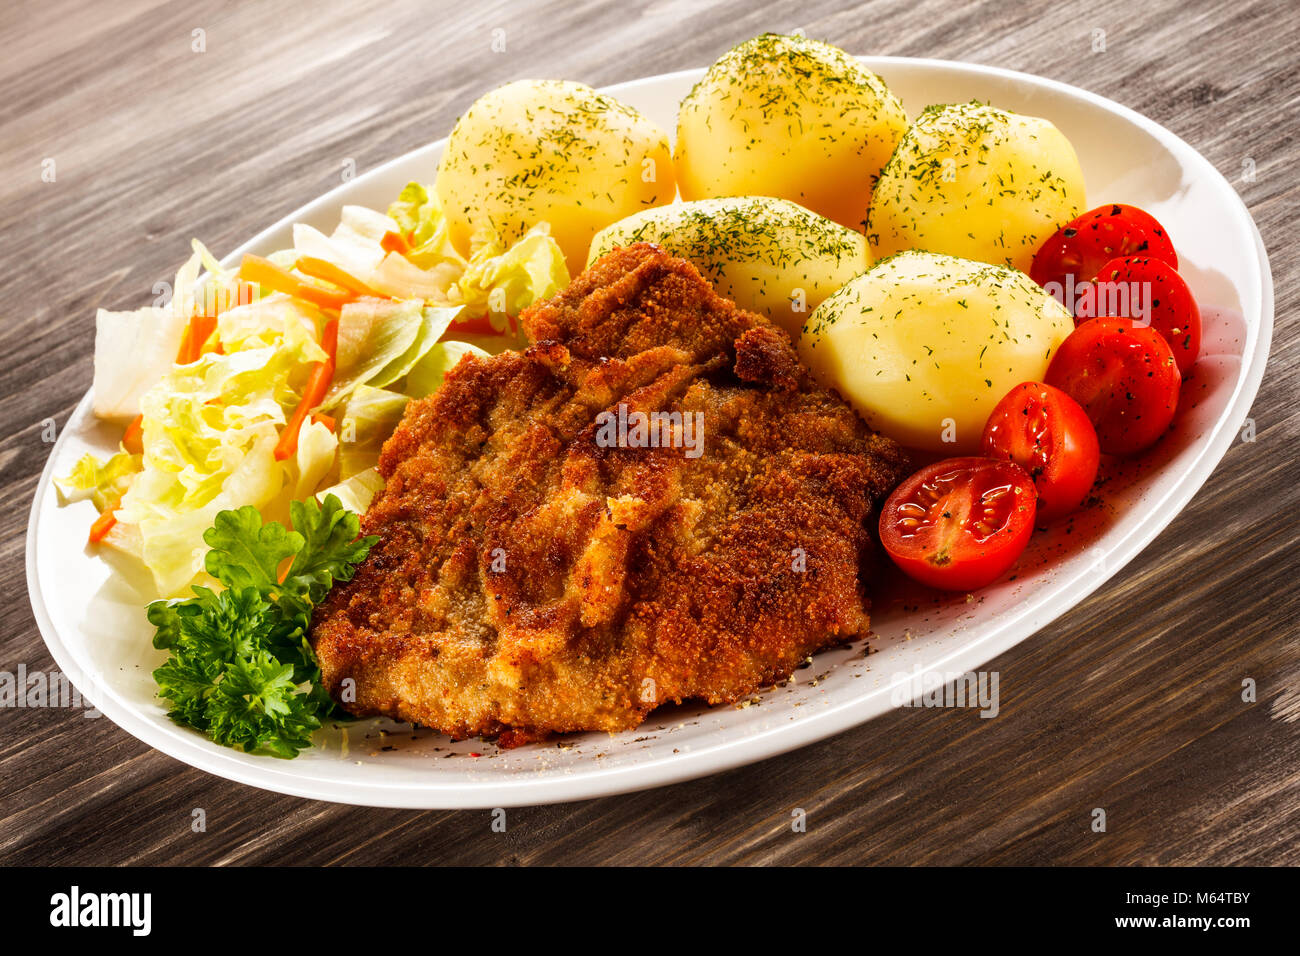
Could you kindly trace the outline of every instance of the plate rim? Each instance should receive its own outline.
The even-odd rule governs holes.
[[[590,766],[568,772],[477,781],[362,782],[318,778],[307,764],[270,759],[251,765],[191,731],[151,721],[108,686],[88,677],[55,627],[44,600],[37,572],[38,528],[41,511],[52,486],[54,468],[73,422],[86,419],[93,392],[89,388],[59,433],[40,476],[28,520],[25,559],[28,594],[39,633],[56,664],[98,711],[138,740],[194,768],[258,788],[321,801],[366,806],[419,809],[471,809],[539,805],[615,795],[699,778],[783,754],[842,732],[885,713],[876,706],[878,691],[835,702],[796,722],[769,727],[747,735],[724,734],[686,752],[617,767]],[[1085,579],[1082,571],[1019,605],[1015,614],[1005,615],[982,637],[945,652],[929,667],[937,670],[959,658],[971,668],[993,659],[1082,603],[1141,552],[1180,514],[1224,458],[1256,398],[1268,360],[1275,317],[1274,287],[1267,252],[1255,220],[1237,190],[1209,160],[1175,133],[1121,103],[1068,83],[1001,67],[932,58],[865,56],[856,58],[874,71],[898,64],[958,73],[977,73],[1054,90],[1121,116],[1163,142],[1179,146],[1226,189],[1249,224],[1255,240],[1260,311],[1248,321],[1242,359],[1247,364],[1210,435],[1178,482],[1123,535],[1107,556],[1106,569]],[[339,197],[358,188],[359,181],[378,178],[419,151],[437,147],[441,139],[399,155],[289,212],[231,252],[227,262],[324,206],[345,204]],[[600,89],[612,94],[704,73],[703,67],[639,78]],[[1068,605],[1060,600],[1069,591]]]

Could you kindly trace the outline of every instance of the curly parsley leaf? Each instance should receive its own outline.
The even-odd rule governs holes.
[[[195,586],[193,599],[152,603],[146,611],[155,629],[154,646],[171,651],[169,660],[154,672],[160,696],[170,704],[169,717],[203,732],[221,745],[290,758],[310,745],[311,734],[334,706],[318,682],[320,673],[307,633],[311,612],[336,582],[350,579],[376,538],[358,539],[359,519],[331,495],[322,507],[314,501],[294,502],[291,509],[292,530],[274,522],[265,523],[254,507],[220,512],[204,538],[211,548],[204,565],[227,588],[221,592]]]
[[[293,680],[293,666],[281,663],[264,650],[259,650],[249,657],[234,658],[225,671],[224,678],[216,688],[208,731],[214,742],[252,752],[264,749],[280,757],[292,757],[310,745],[312,732],[320,726],[316,702],[299,690]]]
[[[260,512],[250,504],[236,510],[219,512],[215,519],[213,527],[204,532],[203,538],[211,549],[205,557],[205,570],[228,588],[254,587],[269,592],[278,586],[280,564],[301,552],[304,544],[303,536],[276,522],[264,524]]]
[[[311,603],[319,603],[336,581],[348,581],[352,576],[356,565],[363,559],[374,539],[359,539],[359,516],[343,508],[337,496],[329,495],[324,505],[319,507],[315,501],[296,501],[291,504],[291,517],[295,528],[305,539],[305,545],[295,556],[284,583],[285,588],[299,594],[306,594]]]

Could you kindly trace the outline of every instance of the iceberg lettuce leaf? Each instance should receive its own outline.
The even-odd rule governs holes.
[[[92,500],[97,510],[104,511],[112,500],[120,499],[141,467],[141,456],[120,451],[102,462],[92,454],[87,453],[81,457],[67,476],[54,479],[60,502],[64,504],[88,499]]]
[[[489,353],[470,343],[452,340],[438,342],[415,367],[406,375],[405,392],[414,399],[431,394],[441,386],[446,375],[467,353],[482,358],[489,358]]]
[[[315,495],[318,501],[324,501],[331,494],[337,497],[345,508],[358,514],[364,514],[377,493],[383,489],[385,482],[378,472],[376,468],[368,468]]]
[[[379,388],[386,387],[403,378],[419,363],[444,335],[452,322],[461,316],[463,309],[443,307],[425,307],[422,311],[421,321],[415,338],[410,347],[400,356],[392,361],[372,377],[367,383]]]
[[[339,420],[340,446],[339,462],[341,479],[345,480],[376,465],[383,444],[393,432],[400,421],[410,397],[394,391],[366,386],[359,386],[348,401]]]
[[[416,341],[423,323],[423,303],[418,300],[395,302],[367,299],[343,306],[340,314],[335,375],[322,407],[330,410],[342,401],[359,385],[368,383],[385,368],[405,354]]]
[[[504,248],[494,234],[485,236],[472,255],[464,273],[449,294],[451,302],[464,305],[469,314],[490,316],[494,329],[507,329],[506,316],[516,316],[536,301],[549,298],[568,285],[570,278],[562,250],[550,235],[548,226],[543,223],[534,227],[512,246]]]
[[[272,297],[220,315],[218,325],[226,352],[207,352],[196,361],[172,369],[141,398],[143,467],[123,497],[117,520],[139,526],[141,555],[162,595],[178,594],[202,569],[204,532],[219,511],[251,504],[267,513],[287,510],[287,500],[303,486],[308,495],[332,465],[334,437],[324,425],[313,425],[303,433],[307,440],[296,458],[281,462],[273,457],[280,430],[298,401],[308,368],[325,356],[312,334],[310,315],[285,297]]]
[[[148,306],[137,310],[116,312],[100,309],[96,316],[93,411],[97,418],[127,422],[139,414],[141,397],[167,373],[173,364],[191,314],[195,283],[202,258],[196,251],[178,271],[169,304]]]

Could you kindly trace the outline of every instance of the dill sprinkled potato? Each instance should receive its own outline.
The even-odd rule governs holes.
[[[467,253],[474,230],[487,222],[510,244],[535,224],[544,220],[564,252],[571,272],[581,270],[591,238],[602,228],[644,208],[670,202],[677,192],[667,133],[632,108],[585,85],[571,82],[521,80],[493,90],[476,101],[454,126],[438,170],[436,191],[446,213],[453,243]]]
[[[1021,272],[1007,268],[928,252],[904,252],[879,262],[826,300],[809,318],[799,342],[799,354],[822,382],[840,392],[872,427],[912,447],[954,454],[977,453],[986,419],[999,400],[1021,381],[1041,381],[1052,356],[1074,327],[1071,316],[1061,304]]]
[[[1056,230],[1086,208],[1084,177],[1075,153],[1067,138],[1049,121],[974,103],[927,107],[902,138],[876,184],[866,229],[873,253],[879,258],[913,248],[1011,266],[1028,273],[1035,252]]]
[[[764,314],[796,339],[810,311],[870,264],[865,237],[792,202],[766,197],[736,197],[693,201],[646,210],[606,228],[593,239],[587,264],[616,247],[646,240],[691,261],[719,292],[745,309]]]
[[[903,107],[880,78],[837,47],[803,37],[765,34],[738,45],[718,60],[680,105],[675,158],[680,189],[685,200],[744,195],[766,195],[791,200],[849,228],[862,230],[874,180],[908,124]]]

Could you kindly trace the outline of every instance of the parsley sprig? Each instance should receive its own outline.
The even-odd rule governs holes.
[[[290,758],[310,745],[312,733],[334,706],[319,682],[320,671],[307,636],[312,612],[336,582],[349,580],[377,538],[359,538],[359,518],[331,494],[321,506],[312,500],[291,503],[292,530],[277,522],[266,522],[252,505],[219,513],[203,538],[211,549],[205,557],[206,571],[226,587],[221,591],[195,586],[193,599],[149,604],[147,618],[157,629],[154,646],[171,651],[170,659],[153,674],[173,720],[201,731],[221,745]]]

